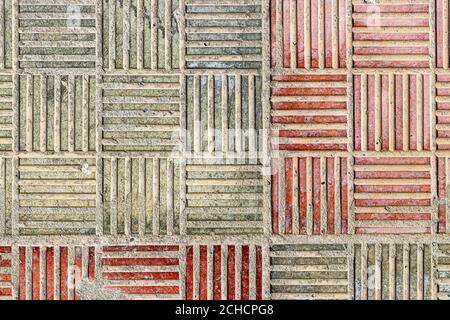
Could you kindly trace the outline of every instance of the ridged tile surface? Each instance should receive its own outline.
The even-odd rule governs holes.
[[[0,299],[44,300],[137,299],[446,299],[450,298],[450,162],[449,0],[0,0]]]

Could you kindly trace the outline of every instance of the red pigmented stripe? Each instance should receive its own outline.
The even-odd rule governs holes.
[[[214,276],[213,283],[213,299],[216,300],[220,300],[221,298],[221,282],[222,274],[221,263],[222,259],[221,254],[221,246],[216,244],[213,248],[213,278]]]
[[[260,246],[256,246],[256,300],[262,300],[262,249]]]
[[[358,206],[364,207],[383,206],[427,206],[431,205],[431,200],[429,199],[356,199],[355,201],[355,205]]]
[[[120,292],[128,294],[179,294],[179,287],[177,286],[108,286],[107,288],[119,290]]]
[[[361,150],[361,116],[362,118],[361,111],[361,76],[357,74],[354,78],[354,146],[355,150]]]
[[[442,45],[443,43],[443,29],[444,31],[443,22],[443,1],[439,0],[435,2],[436,6],[435,8],[436,12],[435,19],[436,17],[436,44],[437,42],[436,49],[436,61],[437,67],[443,68],[443,49],[444,45]]]
[[[449,124],[450,122],[450,116],[437,116],[437,124]]]
[[[382,95],[381,100],[381,113],[382,119],[388,119],[388,123],[391,119],[395,121],[395,118],[391,118],[391,116],[389,113],[389,104],[388,106],[389,100],[388,102],[389,92],[388,75],[382,75],[381,78],[381,91]],[[381,148],[383,151],[387,151],[389,147],[389,128],[387,125],[383,125],[385,126],[382,126],[382,141]]]
[[[11,247],[4,246],[0,246],[0,253],[11,253]]]
[[[193,298],[193,246],[188,246],[186,249],[186,300],[192,300]]]
[[[311,68],[319,68],[319,25],[318,20],[319,22],[318,12],[319,4],[319,0],[310,0],[310,41],[311,49],[310,47]]]
[[[375,220],[384,221],[386,220],[391,221],[414,220],[430,220],[431,218],[431,214],[429,213],[356,213],[356,220],[360,221],[361,220]]]
[[[304,20],[304,15],[305,11],[304,4],[302,1],[298,1],[300,2],[297,2],[297,17],[301,17],[298,19],[297,26],[297,32],[296,36],[297,44],[297,67],[300,68],[304,68],[305,66],[305,44],[303,40],[303,36],[301,35],[304,35],[305,26],[303,22]]]
[[[32,250],[32,299],[35,300],[39,300],[40,298],[40,248],[38,247],[33,247]]]
[[[272,105],[272,109],[277,110],[284,110],[307,109],[346,109],[346,102],[335,102],[332,101],[328,102],[273,102]]]
[[[450,138],[450,130],[448,131],[444,131],[441,130],[437,131],[437,137],[440,138]]]
[[[450,144],[442,144],[438,143],[437,146],[438,144],[438,149],[441,150],[450,150]]]
[[[241,300],[248,300],[249,298],[249,247],[249,245],[242,246],[242,255],[241,274],[241,278],[240,280],[242,285],[241,286]]]
[[[278,136],[281,137],[347,137],[347,131],[345,130],[312,130],[314,131],[308,130],[279,130],[278,132]]]
[[[230,300],[234,300],[236,299],[235,292],[236,270],[235,272],[235,247],[230,245],[229,247],[228,245],[228,251],[227,272],[227,277],[228,275],[227,284],[227,299]]]
[[[335,185],[334,162],[334,158],[327,158],[326,163],[327,161],[327,219],[327,230],[330,235],[335,233],[334,227],[335,215]]]
[[[375,123],[375,99],[376,101],[375,94],[375,75],[368,75],[368,79],[367,84],[368,88],[367,97],[367,123],[370,124]],[[368,125],[367,139],[367,146],[368,150],[375,150],[375,125]]]
[[[347,233],[348,229],[348,179],[348,175],[347,171],[348,167],[347,159],[343,158],[341,161],[341,205],[342,223],[342,232],[343,234]]]
[[[293,159],[288,157],[285,161],[285,186],[286,184],[285,193],[285,204],[286,202],[285,211],[285,223],[284,234],[291,234],[292,232],[293,205],[293,198],[294,194],[293,185]]]
[[[290,0],[283,0],[283,6],[282,4],[283,9],[282,16],[283,22],[282,20],[283,30],[283,66],[286,67],[290,67],[291,56],[290,51],[290,4]]]
[[[380,192],[388,192],[392,193],[401,192],[430,192],[431,190],[431,186],[429,185],[373,185],[356,185],[355,188],[355,192],[371,192],[375,193]]]
[[[276,12],[277,8],[276,7],[276,1],[271,1],[270,4],[270,27],[271,53],[271,66],[274,67],[276,66],[276,17],[277,13]]]
[[[278,163],[278,159],[272,159],[272,167],[275,172],[272,172],[271,196],[272,212],[272,232],[276,234],[279,233],[279,225],[278,221],[279,215],[279,200],[278,196],[279,180]]]
[[[436,91],[438,96],[449,96],[450,94],[450,88],[437,88]]]
[[[103,251],[106,252],[116,252],[135,251],[139,251],[137,252],[146,251],[178,251],[178,246],[166,245],[159,246],[155,245],[146,245],[144,246],[107,246],[103,247]]]
[[[416,90],[417,84],[417,75],[410,75],[409,78],[410,83],[409,86],[409,107],[410,105],[409,114],[409,127],[410,137],[410,150],[417,150],[417,135],[415,134],[417,130],[417,125],[416,114],[417,102],[418,102]]]
[[[325,42],[324,40],[325,52],[325,67],[327,68],[331,68],[332,66],[332,11],[332,3],[329,1],[325,1],[324,4],[324,11],[325,15],[324,20],[325,27],[324,34]]]
[[[428,19],[395,19],[381,18],[377,20],[377,27],[427,27],[429,23]],[[353,27],[372,27],[374,22],[370,19],[353,19]]]
[[[27,299],[26,286],[26,251],[25,247],[19,247],[19,299],[21,300],[25,300]]]
[[[314,96],[345,95],[346,93],[346,88],[273,88],[271,93],[275,96]]]
[[[200,247],[199,245],[199,272],[199,299],[202,300],[207,300],[208,294],[208,281],[207,283],[208,278],[207,273],[208,273],[207,256],[207,248],[205,245],[201,245]]]
[[[423,88],[422,87],[423,101],[423,132],[425,132],[424,136],[423,145],[424,150],[430,150],[430,143],[431,137],[429,133],[430,132],[431,118],[431,99],[430,95],[431,81],[431,75],[424,75]]]
[[[46,299],[49,300],[54,300],[54,286],[55,282],[54,273],[54,248],[50,248],[52,247],[46,249]]]
[[[395,104],[395,146],[397,150],[401,150],[403,147],[403,122],[402,118],[403,108],[403,80],[401,75],[395,75],[395,87],[396,91],[394,100]]]
[[[436,75],[436,78],[438,82],[449,82],[450,80],[450,75],[448,74],[440,74]]]
[[[94,247],[90,247],[88,251],[88,279],[92,281],[94,280],[95,276],[95,249]]]
[[[275,123],[345,123],[348,117],[344,116],[273,116],[272,118],[272,122]]]
[[[428,4],[390,4],[386,5],[380,4],[376,4],[376,12],[383,13],[428,13]],[[371,4],[354,4],[353,7],[353,12],[358,13],[364,13],[371,12],[370,9],[375,5]]]
[[[102,274],[103,278],[110,280],[175,280],[179,279],[179,272],[103,272]]]
[[[177,258],[102,258],[103,265],[116,266],[132,266],[130,265],[139,266],[143,266],[166,265],[178,265],[179,262]]]
[[[279,150],[305,150],[303,151],[310,150],[332,150],[343,151],[347,150],[347,145],[345,144],[279,144],[278,146]]]
[[[383,165],[396,164],[400,164],[404,165],[406,164],[411,165],[430,164],[430,160],[429,158],[419,157],[410,157],[388,158],[384,157],[376,158],[373,157],[369,158],[355,158],[355,164],[364,165],[374,165],[378,164]]]
[[[347,79],[347,75],[345,74],[335,74],[325,75],[321,74],[323,75],[272,75],[271,77],[272,81],[280,81],[280,82],[284,81],[291,82],[312,82],[335,81],[346,81]]]
[[[298,163],[299,172],[298,177],[299,197],[298,201],[299,211],[299,226],[300,234],[306,234],[306,228],[307,206],[307,162],[306,158],[299,158]]]
[[[69,287],[68,286],[68,248],[66,247],[61,247],[60,250],[60,300],[68,300]]]
[[[0,274],[0,282],[11,282],[12,278],[13,277],[9,274]]]
[[[12,288],[4,288],[0,287],[0,296],[11,296],[12,294]]]
[[[389,54],[393,55],[402,54],[428,54],[430,50],[426,47],[354,47],[354,54],[367,55],[384,55]]]
[[[430,178],[430,174],[429,172],[425,172],[397,171],[381,171],[361,172],[357,171],[355,174],[355,178],[364,179],[368,179],[401,178]]]
[[[358,68],[368,67],[373,68],[423,68],[427,68],[431,65],[429,61],[384,61],[378,60],[380,61],[356,61],[354,62],[354,66]]]
[[[424,41],[429,40],[429,35],[427,32],[421,33],[393,33],[381,32],[373,33],[355,32],[354,37],[354,41],[391,41],[414,40],[422,40]]]
[[[321,169],[320,158],[313,158],[313,173],[312,171],[313,177],[313,234],[320,234],[321,223],[320,219],[321,213],[321,179],[320,175]]]
[[[80,300],[80,296],[77,290],[79,284],[81,280],[82,274],[82,252],[80,247],[76,247],[75,250],[75,261],[74,266],[75,264],[74,281],[74,300]]]
[[[338,5],[339,17],[338,33],[339,39],[339,67],[342,68],[346,68],[347,66],[347,39],[346,41],[347,29],[346,17],[347,7],[347,1],[349,0],[341,0]]]
[[[0,267],[11,267],[12,265],[11,260],[9,259],[0,259]]]

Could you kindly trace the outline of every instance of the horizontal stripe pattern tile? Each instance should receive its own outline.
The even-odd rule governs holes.
[[[186,205],[185,209],[187,219],[186,226],[187,235],[203,235],[212,234],[221,235],[244,234],[259,234],[263,232],[263,190],[262,167],[257,163],[242,163],[228,164],[224,161],[213,161],[205,163],[203,159],[198,160],[189,160],[186,166]]]
[[[271,75],[271,92],[271,116],[273,144],[275,149],[298,151],[321,151],[325,150],[340,151],[346,151],[348,147],[348,123],[346,74],[304,74],[300,75]]]
[[[17,192],[18,204],[18,219],[17,232],[21,235],[87,235],[95,233],[96,226],[97,191],[96,186],[97,164],[95,158],[23,158],[18,161],[18,188]]]
[[[166,152],[179,151],[180,145],[180,87],[179,76],[169,75],[134,75],[107,75],[103,77],[102,90],[102,149],[106,152]]]
[[[175,245],[111,245],[102,247],[101,258],[101,276],[104,281],[105,290],[119,293],[126,299],[130,298],[135,299],[180,299],[180,264],[179,247]]]
[[[432,216],[433,211],[431,189],[431,159],[424,157],[356,157],[354,163],[354,196],[356,233],[384,234],[389,233],[430,233]]]
[[[271,296],[272,299],[298,299],[305,300],[318,299],[323,300],[330,299],[335,300],[344,299],[348,299],[348,261],[346,245],[340,244],[278,244],[270,246],[270,258],[271,268],[270,272]]]
[[[430,68],[432,63],[430,55],[431,51],[431,26],[430,22],[431,4],[427,1],[421,1],[413,3],[401,0],[397,1],[383,0],[374,4],[359,0],[353,2],[352,19],[353,41],[353,66],[359,68]]]
[[[185,6],[185,68],[190,69],[259,69],[262,64],[262,6],[259,1],[249,0],[236,2],[224,0],[211,1],[188,0]]]
[[[96,13],[96,1],[77,1],[70,3],[55,3],[49,0],[38,0],[34,1],[18,1],[18,29],[14,31],[18,32],[18,55],[19,67],[27,69],[45,68],[49,69],[58,68],[80,69],[95,68],[96,64],[96,26],[97,22]]]

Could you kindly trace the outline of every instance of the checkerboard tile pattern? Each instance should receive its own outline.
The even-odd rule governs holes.
[[[43,300],[140,299],[449,299],[450,249],[450,141],[449,0],[4,0],[0,0],[0,299]]]

